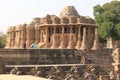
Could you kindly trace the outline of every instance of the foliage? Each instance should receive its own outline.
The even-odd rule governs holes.
[[[112,1],[112,2],[104,4],[103,6],[98,5],[94,6],[94,13],[95,19],[98,25],[99,25],[99,29],[98,34],[99,34],[101,38],[106,39],[111,37],[112,38],[116,40],[120,39],[120,1]]]
[[[2,33],[0,33],[0,48],[4,48],[6,43],[6,35]]]

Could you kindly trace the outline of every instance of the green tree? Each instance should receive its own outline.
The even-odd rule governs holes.
[[[103,6],[99,5],[94,6],[94,12],[95,20],[99,27],[99,29],[98,34],[99,34],[101,38],[106,39],[110,38],[110,37],[114,39],[115,40],[116,40],[120,39],[120,1],[115,0],[117,1],[112,1],[112,2],[104,4]]]
[[[6,35],[2,33],[0,33],[0,48],[4,48],[6,43]]]

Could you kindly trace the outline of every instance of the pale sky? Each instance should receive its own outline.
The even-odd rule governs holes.
[[[38,17],[43,17],[47,14],[55,15],[59,16],[59,15],[61,11],[64,7],[65,6],[74,6],[80,15],[86,16],[90,16],[90,17],[94,18],[93,15],[93,6],[97,5],[98,4],[102,5],[106,3],[106,2],[110,2],[113,0],[0,0],[0,32],[6,33],[7,32],[7,28],[10,26],[12,26],[20,24],[28,23],[33,19],[31,18]]]

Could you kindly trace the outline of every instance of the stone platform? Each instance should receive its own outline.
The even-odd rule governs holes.
[[[59,79],[56,80],[61,80],[62,77],[64,79],[69,75],[73,75],[76,77],[74,78],[79,78],[79,79],[84,77],[85,78],[93,77],[93,79],[91,80],[96,80],[96,78],[99,78],[99,75],[108,75],[111,69],[111,67],[112,59],[110,55],[112,50],[107,49],[103,49],[102,51],[92,51],[83,52],[79,50],[75,49],[0,49],[0,58],[1,56],[5,64],[6,69],[6,73],[10,73],[10,72],[14,74],[14,69],[17,72],[21,71],[20,72],[25,75],[28,74],[36,76],[34,75],[36,75],[41,77],[53,79],[57,78],[61,78]],[[87,74],[86,72],[88,72],[89,73],[89,76],[83,76]],[[94,70],[94,73],[92,72],[91,71],[92,70]],[[35,73],[34,73],[30,71],[35,71]],[[97,76],[97,77],[94,76],[98,75]],[[96,65],[91,65],[94,64]],[[59,77],[57,76],[60,75]],[[17,74],[16,72],[15,74]],[[65,75],[62,75],[63,74]],[[89,72],[90,71],[90,73]]]
[[[58,64],[62,63],[60,64],[65,63],[77,63],[75,62],[80,61],[75,58],[75,53],[76,49],[0,49],[0,58],[1,56],[3,60],[5,64],[6,65],[17,65],[22,64],[20,65],[29,64]]]

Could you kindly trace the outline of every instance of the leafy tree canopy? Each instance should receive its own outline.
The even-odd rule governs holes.
[[[4,48],[6,43],[6,35],[0,32],[0,48]]]
[[[101,38],[106,39],[110,37],[116,40],[119,39],[120,39],[120,1],[112,1],[112,2],[104,4],[103,6],[99,5],[94,6],[94,13],[95,19],[97,23],[99,26],[99,31],[98,32]]]

